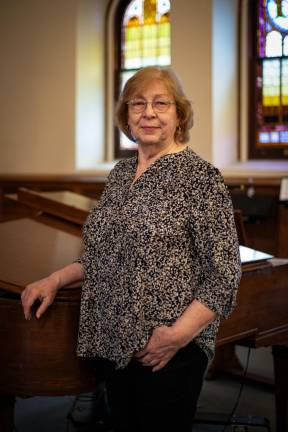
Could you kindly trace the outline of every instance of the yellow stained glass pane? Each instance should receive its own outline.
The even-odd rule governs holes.
[[[144,3],[144,24],[152,24],[156,23],[156,13],[157,1],[155,0],[145,0]]]
[[[135,69],[149,65],[169,65],[171,61],[170,8],[170,0],[133,0],[128,6],[124,15],[123,22],[122,65],[121,67],[125,69]]]
[[[141,41],[142,29],[140,28],[136,29],[132,29],[128,28],[127,27],[125,36],[126,38],[126,46],[125,57],[130,57],[131,53],[131,51],[135,52],[136,51],[139,55],[139,52],[141,48]]]
[[[139,18],[133,16],[128,22],[125,28],[125,46],[126,48],[124,52],[124,67],[128,69],[131,68],[137,68],[141,67],[141,51],[142,31],[142,27]]]
[[[280,62],[277,58],[277,60],[268,60],[263,62],[263,91],[262,95],[263,99],[263,106],[276,106],[280,105]]]
[[[143,42],[142,40],[143,48],[143,55],[144,59],[146,58],[150,58],[151,60],[151,57],[155,58],[154,63],[157,62],[158,47],[157,46],[157,26],[158,25],[154,24],[143,25]]]
[[[123,16],[122,27],[122,31],[121,50],[122,54],[121,59],[121,81],[123,85],[126,80],[135,73],[136,70],[144,66],[153,65],[157,65],[166,66],[171,64],[171,44],[170,5],[170,0],[134,0],[129,3]],[[120,137],[120,148],[135,148],[135,144],[130,141],[122,134]]]
[[[166,48],[170,49],[170,23],[163,23],[159,25],[158,30],[158,40],[159,54],[161,54],[161,50],[164,48],[165,50]]]
[[[268,107],[268,106],[272,107],[273,106],[278,106],[280,102],[280,97],[276,98],[278,97],[268,96],[264,96],[263,99],[263,105]]]
[[[282,61],[282,95],[281,102],[282,100],[282,105],[288,105],[288,61],[284,59]]]

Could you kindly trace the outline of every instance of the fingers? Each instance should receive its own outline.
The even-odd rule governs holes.
[[[31,312],[33,304],[38,300],[42,303],[40,305],[37,309],[36,314],[36,318],[40,318],[53,301],[55,294],[50,292],[51,290],[47,293],[47,289],[40,284],[39,283],[33,284],[27,286],[24,290],[21,295],[21,299],[23,308],[24,315],[26,320],[31,320]]]
[[[168,348],[159,350],[149,350],[146,348],[140,352],[138,352],[135,356],[140,363],[145,367],[149,367],[153,369],[151,370],[154,372],[158,371],[164,367],[172,358],[176,353],[178,350],[174,347],[170,347]]]
[[[38,309],[37,309],[36,313],[36,317],[38,320],[50,305],[51,303],[48,298],[44,298],[42,302]]]
[[[144,366],[150,366],[150,367],[155,365],[156,364],[160,361],[159,357],[156,356],[151,354],[146,354],[146,355],[140,358],[138,358],[139,362]]]
[[[43,299],[41,297],[37,296],[25,297],[25,293],[21,296],[22,298],[22,302],[24,314],[26,320],[30,320],[31,318],[31,309],[35,301],[39,299],[41,303],[36,312],[36,318],[39,319],[49,306],[50,306],[51,302],[49,298],[47,297]]]
[[[164,358],[163,356],[159,357],[152,356],[148,354],[141,359],[139,359],[139,360],[144,367],[148,367],[152,368],[152,372],[154,372],[158,371],[164,367],[169,361],[173,356],[174,355],[166,355]]]
[[[23,308],[24,315],[26,320],[30,320],[31,318],[31,308],[37,297],[28,296],[26,290],[24,290],[21,295],[21,299]]]
[[[169,360],[165,360],[161,361],[152,368],[152,372],[156,372],[162,369],[167,364]]]
[[[135,354],[135,356],[137,359],[141,359],[145,357],[148,353],[148,350],[144,349],[143,350],[138,352],[138,353]]]

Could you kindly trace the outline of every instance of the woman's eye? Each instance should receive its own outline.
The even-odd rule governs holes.
[[[145,106],[145,102],[143,101],[134,101],[133,104],[133,106],[137,108],[138,107],[143,107]]]
[[[164,107],[168,104],[167,103],[166,101],[158,100],[160,101],[155,101],[154,103],[156,107]]]

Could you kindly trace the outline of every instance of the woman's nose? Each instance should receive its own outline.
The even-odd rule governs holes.
[[[143,115],[150,116],[155,116],[155,111],[154,111],[152,102],[147,102],[146,107],[143,113],[145,114]]]

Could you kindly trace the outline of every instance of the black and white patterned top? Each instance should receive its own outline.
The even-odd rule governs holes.
[[[217,319],[195,338],[195,342],[212,358],[215,347],[215,339],[220,317],[227,317],[233,310],[241,273],[239,251],[230,196],[218,170],[195,154],[188,146],[181,152],[164,155],[157,160],[131,185],[136,173],[137,163],[136,156],[117,163],[109,175],[107,184],[100,200],[89,216],[83,228],[84,252],[79,261],[84,266],[85,276],[82,291],[81,309],[77,355],[86,357],[97,356],[114,361],[119,369],[127,365],[133,354],[143,348],[155,327],[173,324],[195,298],[217,313]]]

